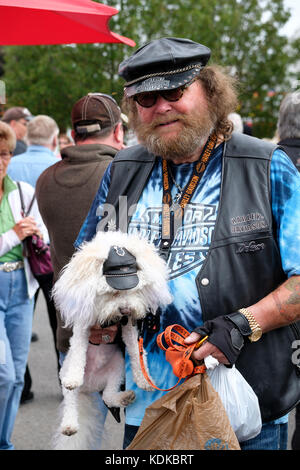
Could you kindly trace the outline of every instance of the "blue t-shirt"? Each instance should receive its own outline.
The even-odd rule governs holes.
[[[161,318],[160,333],[170,324],[180,324],[190,331],[203,323],[201,309],[195,279],[208,253],[218,212],[221,181],[223,144],[214,150],[201,180],[185,212],[183,223],[176,233],[173,241],[168,263],[169,271],[169,287],[174,299],[173,303],[162,312]],[[272,209],[277,229],[277,235],[284,272],[289,277],[300,273],[300,225],[296,221],[300,221],[300,175],[286,154],[280,150],[275,150],[271,164],[271,187]],[[158,246],[161,238],[162,174],[161,159],[157,160],[130,221],[128,233],[138,233]],[[147,358],[150,374],[159,388],[166,389],[172,387],[178,380],[172,371],[171,365],[165,360],[165,352],[158,348],[156,341],[157,334],[146,332],[144,338],[144,347],[147,352]],[[144,415],[145,408],[165,393],[161,391],[148,392],[142,390],[133,382],[129,358],[126,356],[126,388],[134,390],[136,394],[136,401],[126,408],[126,423],[139,426]],[[110,167],[108,167],[100,185],[98,192],[75,243],[77,247],[84,241],[90,240],[94,237],[99,219],[99,209],[105,201],[110,183]],[[175,180],[180,187],[184,187],[188,182],[193,170],[193,164],[171,164],[171,169]],[[172,189],[172,198],[178,191],[175,184]]]
[[[52,165],[58,162],[59,160],[50,149],[42,145],[30,145],[25,153],[14,156],[8,165],[7,172],[14,181],[25,181],[35,187],[37,180],[43,171]]]

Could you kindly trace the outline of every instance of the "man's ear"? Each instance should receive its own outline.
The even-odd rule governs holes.
[[[15,120],[11,120],[9,124],[10,126],[14,131],[14,133],[16,128],[17,122],[16,120]]]
[[[114,131],[114,137],[119,146],[123,146],[124,134],[123,126],[121,122],[117,124]]]
[[[52,145],[53,150],[55,150],[57,148],[58,144],[58,137],[56,134],[53,138]]]

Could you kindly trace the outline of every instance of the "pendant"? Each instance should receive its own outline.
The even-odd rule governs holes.
[[[170,210],[174,212],[176,212],[174,211],[178,208],[179,204],[179,201],[182,195],[182,192],[178,192],[174,198],[173,197],[172,204]]]
[[[182,195],[182,192],[178,192],[175,196],[173,200],[173,204],[178,204],[179,201]]]

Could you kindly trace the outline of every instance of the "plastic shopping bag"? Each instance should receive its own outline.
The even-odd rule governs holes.
[[[204,360],[207,368],[207,373],[215,390],[218,392],[228,416],[230,422],[239,442],[253,438],[260,433],[262,425],[261,416],[258,399],[253,390],[235,366],[229,369],[210,356]]]
[[[153,403],[146,409],[143,421],[134,439],[127,449],[132,450],[241,450],[237,438],[230,424],[229,420],[218,393],[214,390],[206,373],[202,373],[192,377]]]

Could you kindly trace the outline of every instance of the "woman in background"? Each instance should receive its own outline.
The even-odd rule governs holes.
[[[46,232],[35,201],[28,217],[23,217],[19,192],[16,183],[7,174],[7,168],[13,153],[16,143],[16,138],[12,129],[6,124],[0,121],[0,449],[12,450],[11,437],[23,387],[25,369],[29,350],[32,328],[33,306],[33,297],[39,286],[32,273],[27,259],[23,257],[22,241],[27,237],[36,234],[41,236]],[[21,185],[25,206],[28,207],[34,193],[34,187],[24,182]]]

